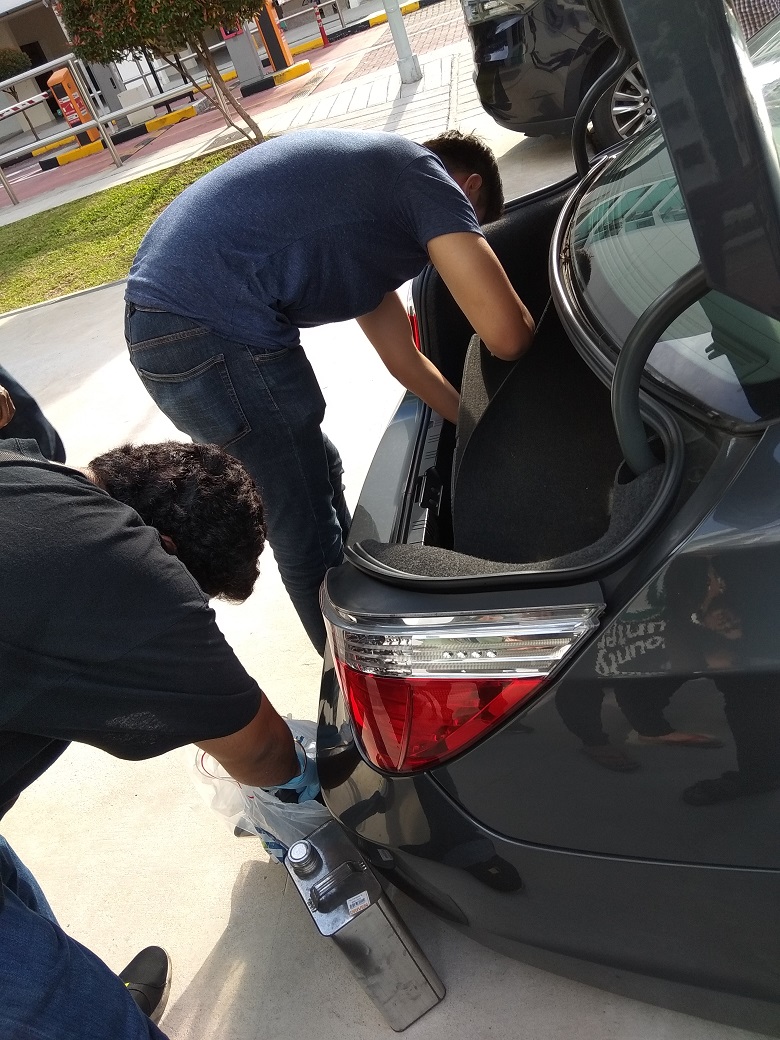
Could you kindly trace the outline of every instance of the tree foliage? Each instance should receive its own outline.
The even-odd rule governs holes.
[[[0,81],[19,75],[32,67],[32,62],[27,54],[15,48],[0,48]],[[40,138],[27,112],[23,111],[22,115],[36,139]],[[19,101],[18,85],[13,85],[5,88],[6,92],[11,94],[15,101]]]
[[[8,48],[2,47],[0,50],[0,81],[19,75],[31,68],[32,63],[29,57],[23,52],[15,48]],[[14,88],[5,88],[15,95],[16,97]]]
[[[251,140],[262,140],[263,136],[258,126],[224,84],[207,46],[204,35],[207,30],[218,30],[220,26],[231,27],[251,19],[259,5],[259,0],[223,0],[208,2],[197,0],[61,0],[59,10],[72,42],[76,56],[84,61],[105,64],[147,52],[163,57],[191,47],[211,77],[214,90],[214,100],[227,122],[235,126]],[[251,128],[251,134],[230,117],[229,107]]]
[[[200,38],[206,30],[227,26],[250,19],[258,8],[258,0],[221,0],[217,3],[194,0],[62,0],[61,13],[78,56],[84,60],[104,64],[118,60],[129,53],[138,54],[144,49],[160,53],[173,53]]]

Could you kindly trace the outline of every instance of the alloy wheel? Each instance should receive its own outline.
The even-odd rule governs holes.
[[[637,63],[630,67],[618,82],[612,95],[611,114],[615,129],[622,139],[633,136],[656,119],[656,113],[641,66]]]

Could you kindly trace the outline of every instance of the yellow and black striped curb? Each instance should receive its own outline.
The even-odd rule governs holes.
[[[311,72],[311,62],[307,59],[302,59],[289,67],[276,72],[266,73],[254,80],[243,84],[240,88],[241,96],[245,97],[262,92]]]
[[[42,170],[47,170],[56,168],[65,165],[101,151],[105,147],[102,139],[79,146],[60,155],[53,156],[39,160],[39,165]]]
[[[335,42],[348,36],[377,26],[387,22],[387,14],[384,12],[373,16],[363,21],[354,23],[346,27],[328,33],[329,41]],[[405,16],[441,0],[411,0],[400,6],[400,12]],[[312,40],[289,48],[293,55],[323,47],[325,42],[320,38]]]
[[[273,73],[274,84],[278,85],[308,73],[312,70],[310,60],[304,59],[295,63],[291,66],[283,70]]]
[[[113,134],[111,139],[113,144],[118,144],[150,132],[153,132],[195,116],[197,112],[194,106],[190,105],[161,116],[157,116],[151,119],[119,131]],[[42,170],[48,170],[65,165],[101,151],[105,147],[102,139],[75,148],[56,156],[40,159],[39,164]]]
[[[65,138],[47,145],[43,145],[34,149],[30,153],[32,157],[36,157],[49,151],[62,147],[75,141],[77,136],[73,135],[73,136]]]
[[[420,5],[419,0],[412,0],[412,2],[401,5],[400,10],[403,16],[414,12],[420,9]],[[369,27],[373,27],[387,22],[388,18],[386,12],[368,18]]]

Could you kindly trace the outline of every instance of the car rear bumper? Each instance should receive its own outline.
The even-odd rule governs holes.
[[[352,737],[330,659],[326,653],[321,700],[319,767],[325,800],[334,815],[350,833],[383,878],[476,939],[511,955],[586,982],[692,1013],[770,1033],[780,1033],[780,979],[775,968],[780,957],[780,940],[775,929],[766,929],[766,909],[780,901],[780,872],[604,856],[510,840],[487,829],[462,809],[429,774],[399,778],[384,777],[364,761]]]

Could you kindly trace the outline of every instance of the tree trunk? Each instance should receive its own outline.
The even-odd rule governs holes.
[[[231,106],[239,116],[250,128],[254,137],[245,131],[242,127],[231,120],[230,122],[240,130],[251,140],[258,142],[264,141],[264,136],[258,125],[224,83],[206,43],[202,36],[198,36],[191,41],[193,47],[211,77],[215,95],[220,95],[223,102]]]
[[[201,94],[215,106],[223,117],[227,125],[232,127],[242,134],[250,143],[255,143],[255,139],[249,131],[234,120],[228,110],[222,93],[214,86],[213,91],[213,96],[209,94],[206,88],[198,84],[191,72],[182,64],[177,55],[174,55],[174,61],[167,55],[157,51],[158,56],[178,72],[183,78],[191,83],[195,91]],[[192,44],[193,48],[202,60],[199,50]]]
[[[180,74],[183,80],[188,81],[192,84],[194,91],[203,95],[203,97],[216,106],[230,124],[234,125],[225,109],[220,97],[212,97],[206,88],[198,84],[195,78],[180,60],[177,54],[173,55],[173,60],[167,55],[157,51],[157,56],[163,60]]]
[[[35,138],[37,141],[41,140],[27,113],[25,110],[18,114],[23,116]],[[19,100],[17,91],[15,87],[6,87],[6,91],[11,94],[17,104]]]

